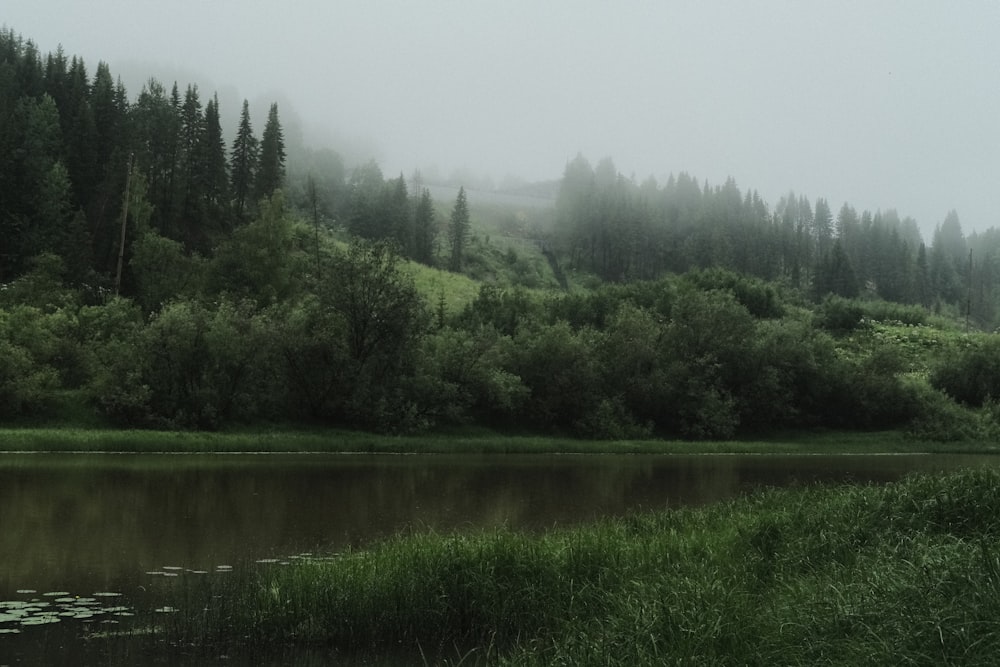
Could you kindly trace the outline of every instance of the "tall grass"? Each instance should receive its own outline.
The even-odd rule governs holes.
[[[1000,472],[980,470],[935,477],[919,476],[885,487],[806,488],[772,491],[708,508],[647,514],[533,536],[504,531],[473,535],[407,535],[362,551],[255,572],[200,609],[224,605],[225,613],[201,614],[187,627],[200,629],[184,641],[214,645],[221,639],[254,647],[313,646],[329,651],[408,654],[413,661],[514,665],[602,665],[995,664],[1000,641]]]
[[[997,442],[970,440],[951,442],[925,440],[900,432],[809,432],[780,434],[768,440],[689,441],[641,440],[580,440],[572,438],[523,435],[505,435],[482,431],[454,431],[406,436],[394,436],[336,429],[303,430],[278,426],[273,429],[222,432],[129,430],[67,427],[47,428],[0,428],[0,452],[238,453],[245,452],[303,453],[307,452],[354,453],[531,454],[535,453],[698,454],[760,453],[771,454],[822,453],[826,454],[867,453],[988,453],[997,449]]]

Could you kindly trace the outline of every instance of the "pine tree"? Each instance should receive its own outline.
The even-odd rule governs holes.
[[[66,109],[60,109],[66,165],[73,187],[75,204],[86,204],[94,194],[97,181],[96,125],[90,101],[91,93],[86,70],[83,60],[74,57],[68,75],[68,83]]]
[[[176,149],[181,121],[179,113],[168,96],[162,84],[151,78],[144,87],[136,102],[129,110],[129,124],[133,139],[137,169],[142,173],[148,186],[148,199],[153,208],[152,226],[163,236],[174,236],[172,212]]]
[[[87,209],[87,217],[93,237],[93,254],[94,268],[100,272],[109,271],[112,265],[111,256],[116,256],[120,214],[128,154],[130,150],[128,131],[128,109],[127,96],[120,81],[116,84],[106,63],[100,62],[92,85],[91,102],[95,127],[96,171],[98,185],[89,202]]]
[[[283,135],[278,115],[278,108],[276,103],[272,103],[261,139],[257,173],[255,183],[255,195],[257,200],[269,197],[284,184],[285,172],[285,153]]]
[[[413,256],[416,261],[428,265],[433,265],[434,239],[435,235],[433,202],[429,190],[424,187],[416,207],[414,221],[414,252]]]
[[[833,219],[831,210],[826,200],[822,198],[818,198],[815,203],[813,220],[814,238],[816,246],[816,254],[822,257],[829,251],[833,236]]]
[[[258,159],[258,142],[252,131],[248,102],[244,99],[237,134],[232,147],[230,162],[231,192],[233,197],[234,209],[237,220],[243,220],[246,213],[247,203],[253,194],[252,190],[257,169]]]
[[[386,201],[387,209],[386,214],[390,224],[390,233],[397,243],[401,252],[404,256],[411,257],[413,253],[414,238],[413,227],[413,211],[404,176],[400,174],[398,178],[386,184],[389,190],[386,194]]]
[[[202,225],[203,221],[202,196],[206,177],[202,152],[205,129],[204,118],[197,86],[188,85],[181,109],[181,128],[179,157],[180,165],[180,174],[178,180],[179,199],[181,203],[180,213],[181,239],[188,248],[200,246],[203,234]]]
[[[386,239],[389,231],[385,217],[384,196],[386,184],[381,170],[373,160],[356,168],[352,174],[349,186],[347,222],[348,228],[351,233],[366,239]]]
[[[226,226],[226,221],[229,198],[229,177],[227,171],[226,149],[221,127],[218,97],[214,95],[205,108],[202,156],[205,181],[203,187],[204,205],[213,227],[218,229]]]
[[[470,226],[470,217],[464,187],[461,186],[451,216],[449,228],[449,237],[451,249],[449,268],[456,273],[462,270],[463,257]]]
[[[831,250],[823,257],[816,271],[814,287],[816,297],[821,298],[831,293],[846,298],[856,298],[860,292],[856,276],[850,260],[838,238],[833,243]]]

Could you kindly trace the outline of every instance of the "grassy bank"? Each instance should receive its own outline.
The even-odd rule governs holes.
[[[200,610],[176,615],[166,632],[174,644],[218,648],[218,643],[269,649],[290,645],[314,647],[332,654],[409,654],[408,664],[428,663],[522,665],[590,665],[995,664],[1000,643],[1000,472],[971,471],[936,477],[917,476],[886,487],[811,488],[768,492],[712,507],[644,515],[531,537],[510,532],[449,536],[417,535],[398,537],[372,549],[284,567],[267,567],[208,592],[213,600],[190,599],[197,591],[177,592],[176,607]]]
[[[948,443],[915,440],[897,432],[806,432],[786,434],[758,440],[702,441],[627,440],[611,441],[522,435],[515,436],[479,431],[461,431],[411,436],[390,436],[355,431],[275,429],[218,432],[127,430],[62,427],[53,427],[0,428],[0,452],[108,452],[141,453],[165,452],[188,453],[276,452],[379,453],[777,453],[857,453],[968,452],[983,453],[998,451],[997,443],[971,441]]]

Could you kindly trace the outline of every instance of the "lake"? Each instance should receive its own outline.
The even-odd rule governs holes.
[[[829,482],[884,483],[914,471],[933,472],[998,464],[1000,458],[987,455],[387,455],[246,454],[237,455],[11,454],[0,458],[0,631],[20,629],[22,637],[0,635],[0,664],[5,664],[4,647],[39,629],[24,626],[23,620],[43,612],[50,622],[89,624],[127,620],[136,608],[157,605],[149,594],[161,580],[181,576],[220,576],[243,567],[277,566],[308,554],[324,554],[367,544],[405,530],[448,532],[498,527],[537,531],[633,512],[705,504],[745,494],[759,487]]]

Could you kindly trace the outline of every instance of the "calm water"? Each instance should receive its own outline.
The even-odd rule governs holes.
[[[949,455],[841,456],[691,456],[499,455],[28,455],[0,455],[0,601],[15,604],[62,599],[69,606],[77,595],[93,605],[106,600],[115,605],[156,604],[143,596],[157,579],[202,570],[211,577],[265,558],[283,561],[304,553],[325,553],[368,543],[401,531],[430,529],[440,532],[502,526],[533,531],[636,511],[704,504],[746,493],[759,486],[827,482],[884,483],[913,471],[938,471],[1000,463],[998,457]],[[0,604],[0,629],[16,627]],[[14,637],[0,634],[0,665],[5,663],[4,648]],[[121,597],[87,601],[95,593],[122,593]]]

